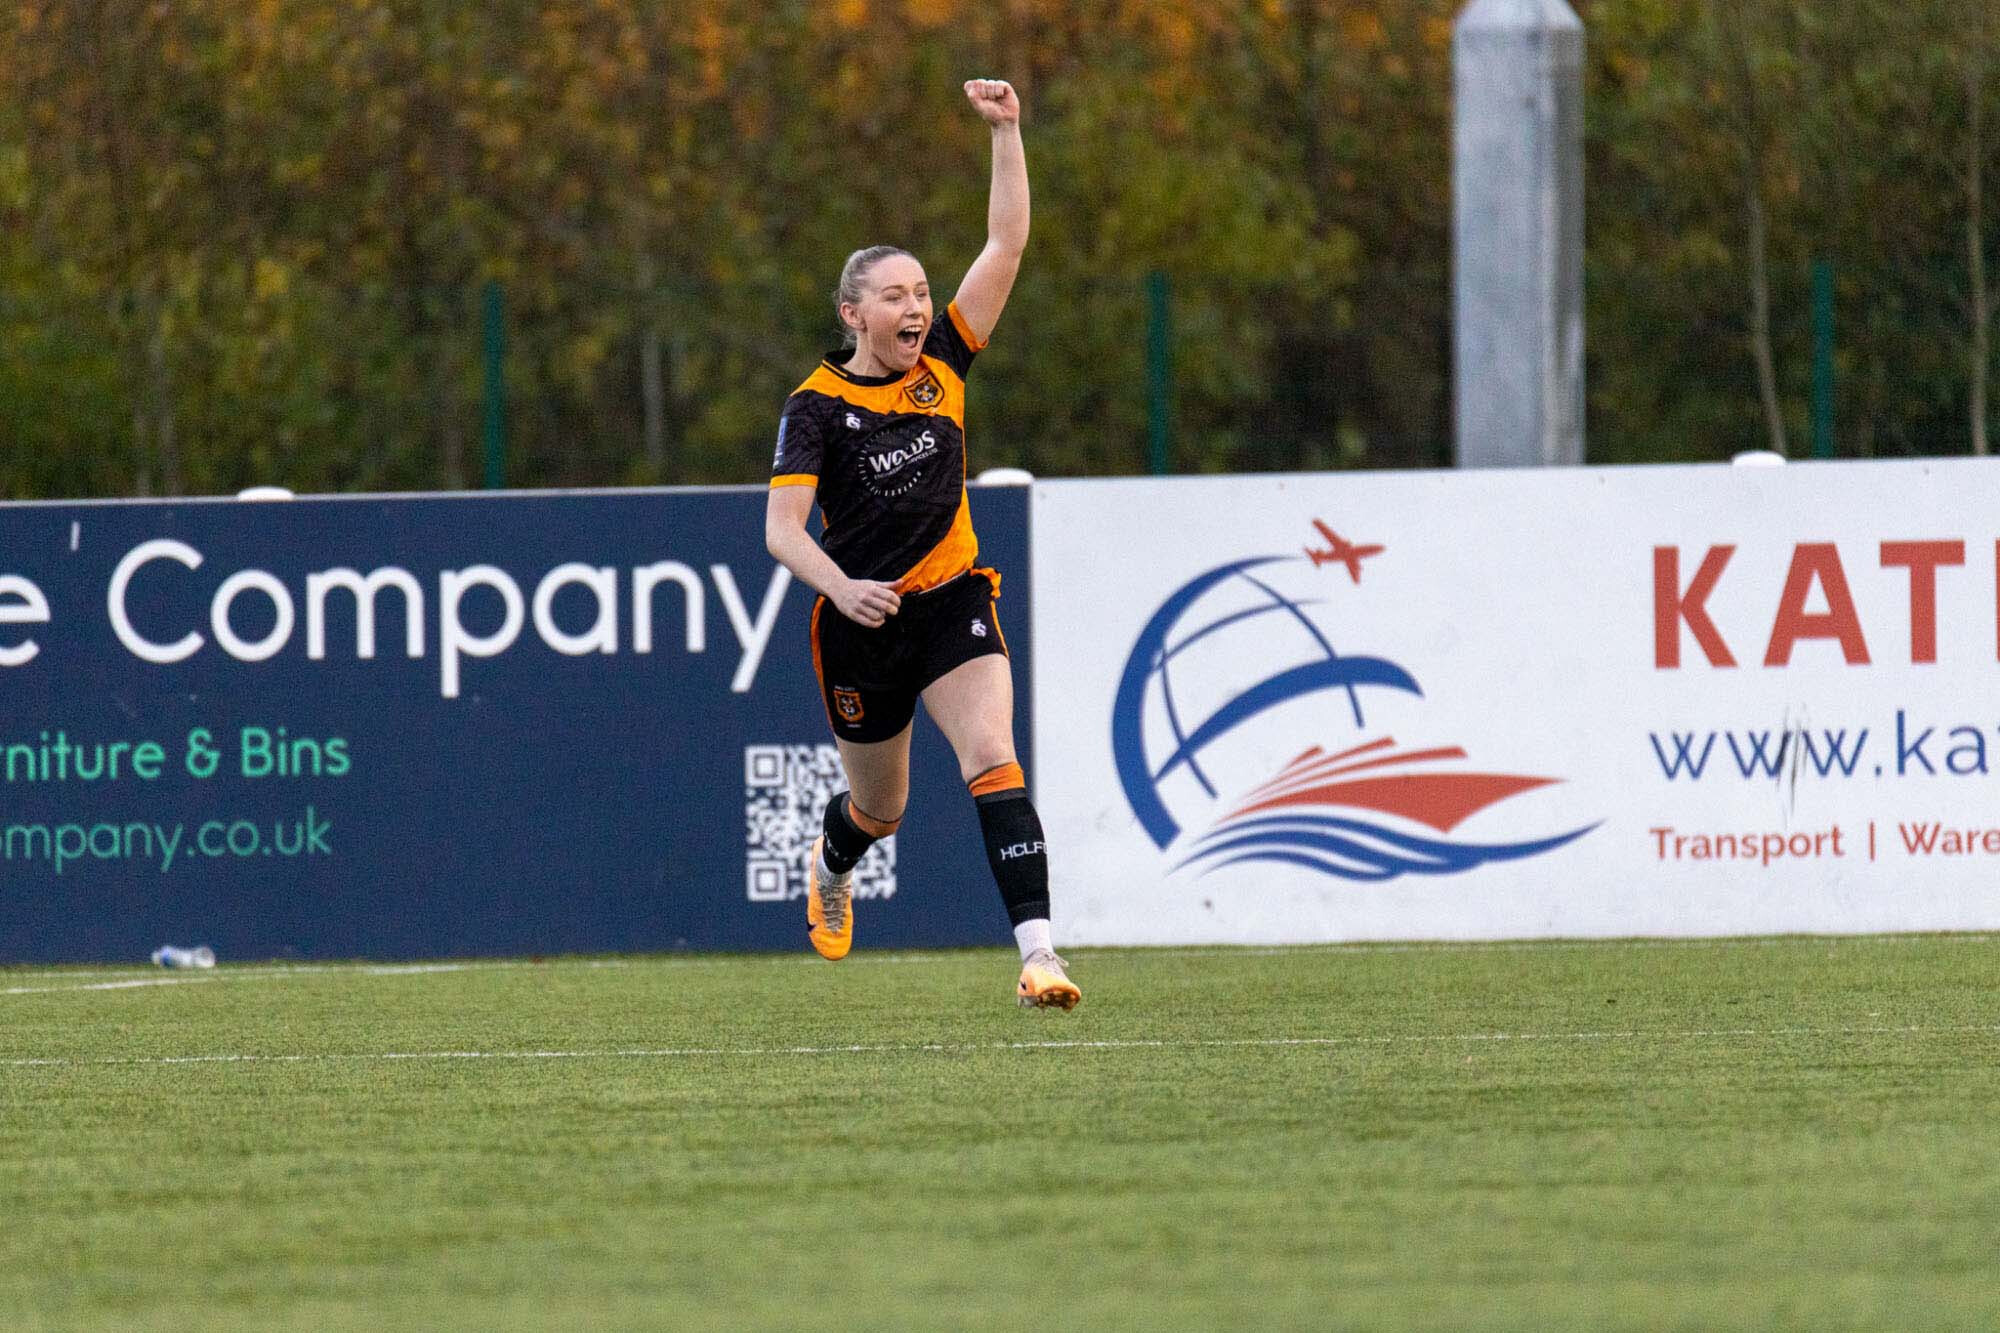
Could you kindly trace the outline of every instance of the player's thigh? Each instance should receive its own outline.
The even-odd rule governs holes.
[[[892,823],[902,818],[908,799],[911,728],[907,723],[899,733],[888,739],[875,742],[855,742],[836,737],[836,742],[849,784],[851,801],[860,812],[878,821]]]
[[[968,781],[991,768],[1015,761],[1011,664],[1006,654],[992,653],[963,662],[927,686],[921,695],[926,710],[943,732],[958,758],[962,778]]]
[[[811,628],[814,665],[831,730],[839,742],[869,744],[888,741],[907,728],[913,718],[917,696],[916,682],[904,637],[889,626],[870,631],[843,618],[823,596],[815,605]]]

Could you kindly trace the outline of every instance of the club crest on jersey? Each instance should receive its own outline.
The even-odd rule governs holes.
[[[942,387],[934,373],[927,369],[922,377],[908,387],[907,392],[910,399],[920,407],[928,409],[934,407],[941,401],[943,394]]]
[[[862,700],[858,690],[836,687],[833,691],[835,706],[841,718],[848,723],[858,723],[863,719],[864,713]]]

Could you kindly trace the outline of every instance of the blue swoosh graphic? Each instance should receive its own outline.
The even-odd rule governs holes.
[[[1194,769],[1193,757],[1208,743],[1264,711],[1300,695],[1325,689],[1352,689],[1358,685],[1381,685],[1421,696],[1422,691],[1406,670],[1381,658],[1353,657],[1317,662],[1283,672],[1231,701],[1180,743],[1157,775],[1149,773],[1144,753],[1143,722],[1145,689],[1151,673],[1164,662],[1168,637],[1187,608],[1218,583],[1264,565],[1299,559],[1293,556],[1257,556],[1225,565],[1197,576],[1169,597],[1141,630],[1122,673],[1112,709],[1112,745],[1115,768],[1128,801],[1143,830],[1163,850],[1181,830],[1158,793],[1156,779],[1183,763]]]
[[[1523,859],[1553,851],[1600,827],[1601,821],[1552,837],[1514,844],[1459,844],[1421,837],[1352,818],[1309,816],[1281,816],[1245,821],[1208,834],[1176,869],[1207,861],[1204,875],[1227,866],[1256,861],[1288,864],[1355,881],[1379,882],[1405,874],[1445,875],[1459,873],[1493,862]]]
[[[1300,609],[1298,604],[1284,599],[1280,593],[1259,580],[1245,573],[1242,577],[1270,597],[1274,604],[1283,605],[1318,644],[1328,658],[1335,658],[1339,655],[1318,628]],[[1364,723],[1360,701],[1354,685],[1350,683],[1346,689],[1354,715],[1355,725],[1359,729]]]
[[[1116,770],[1125,795],[1142,827],[1159,848],[1164,848],[1180,829],[1164,805],[1148,773],[1143,750],[1143,703],[1146,683],[1175,623],[1191,604],[1212,587],[1242,571],[1286,557],[1268,556],[1252,558],[1212,570],[1194,579],[1169,597],[1142,629],[1121,676],[1112,711],[1112,746]]]
[[[1289,604],[1278,598],[1272,604],[1253,607],[1222,617],[1163,650],[1155,666],[1160,678],[1161,693],[1175,745],[1184,745],[1188,738],[1182,727],[1171,686],[1170,665],[1175,657],[1212,635],[1244,621],[1273,613],[1299,615],[1298,606],[1319,604],[1317,599]],[[1218,793],[1194,758],[1188,760],[1189,770],[1212,800]],[[1331,656],[1336,656],[1308,620],[1307,626]],[[1275,598],[1270,589],[1245,575],[1245,579]]]
[[[1302,598],[1288,604],[1267,604],[1254,606],[1228,614],[1194,632],[1164,651],[1164,660],[1168,661],[1209,637],[1243,621],[1274,614],[1288,614],[1293,606],[1302,607],[1322,605],[1325,599],[1312,599]]]
[[[1201,748],[1263,712],[1299,696],[1324,689],[1347,688],[1362,684],[1381,685],[1421,696],[1423,691],[1405,669],[1384,659],[1369,657],[1347,657],[1308,663],[1280,673],[1256,685],[1222,706],[1181,744],[1154,775],[1156,781],[1190,759]]]

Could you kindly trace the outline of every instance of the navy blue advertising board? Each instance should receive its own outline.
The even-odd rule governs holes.
[[[813,599],[763,549],[763,488],[0,505],[0,962],[140,961],[161,943],[210,944],[222,958],[419,958],[661,950],[804,950],[803,849],[839,773],[812,666],[807,624]],[[914,739],[911,807],[898,835],[862,864],[856,948],[1005,943],[1008,927],[985,863],[976,817],[948,746],[921,714]],[[1028,757],[1029,585],[1026,490],[973,488],[982,559],[1004,575],[999,615],[1016,668],[1017,743]]]

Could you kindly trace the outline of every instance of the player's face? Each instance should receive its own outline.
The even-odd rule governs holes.
[[[899,254],[879,261],[861,278],[861,303],[845,307],[843,313],[857,332],[857,342],[871,354],[874,362],[892,373],[904,373],[916,365],[934,313],[927,278],[919,262]]]

